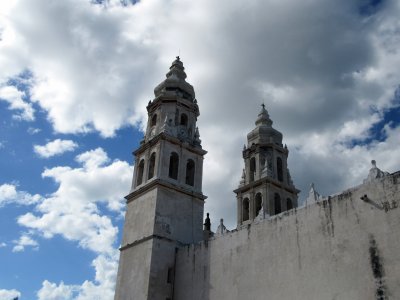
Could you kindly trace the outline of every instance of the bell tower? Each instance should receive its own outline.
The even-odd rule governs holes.
[[[161,300],[172,299],[173,295],[174,269],[176,248],[181,245],[198,242],[203,239],[203,214],[205,197],[202,193],[202,175],[203,157],[207,152],[202,149],[200,137],[196,122],[200,114],[193,87],[187,81],[182,61],[178,56],[171,66],[165,80],[154,89],[155,98],[147,104],[148,118],[146,133],[138,149],[134,151],[135,159],[135,167],[131,191],[127,197],[127,205],[116,287],[115,299],[126,300]]]
[[[297,202],[299,190],[296,189],[292,181],[287,164],[287,160],[289,152],[286,146],[282,145],[282,134],[272,127],[272,122],[266,109],[264,103],[255,123],[256,127],[247,136],[247,145],[244,145],[243,152],[243,157],[245,165],[239,187],[234,191],[237,196],[237,221],[238,227],[248,224],[258,218],[262,218],[266,215],[275,215],[287,210],[297,207]]]

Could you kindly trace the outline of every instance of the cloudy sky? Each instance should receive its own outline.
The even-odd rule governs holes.
[[[132,150],[138,146],[146,119],[145,105],[153,96],[153,88],[164,79],[171,63],[179,53],[185,66],[189,82],[194,86],[201,113],[198,124],[204,149],[208,150],[204,164],[203,192],[208,196],[206,208],[214,225],[222,216],[230,229],[236,222],[235,197],[232,191],[239,183],[243,164],[241,153],[248,132],[253,128],[261,103],[265,103],[276,129],[280,130],[289,149],[289,166],[295,185],[301,190],[300,199],[305,200],[311,181],[322,195],[329,195],[361,183],[368,173],[373,158],[382,170],[392,172],[400,170],[400,5],[399,1],[359,0],[330,1],[326,0],[220,0],[145,0],[137,2],[74,0],[57,1],[41,0],[14,1],[0,0],[0,299],[112,299],[125,204],[123,197],[129,192],[133,169]]]

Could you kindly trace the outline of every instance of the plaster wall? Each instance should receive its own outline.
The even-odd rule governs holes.
[[[238,229],[234,231],[201,243],[180,248],[177,254],[174,300],[192,300],[277,299],[328,299],[337,300],[360,299],[400,299],[400,208],[400,172],[396,174],[356,187],[307,207],[287,212]],[[364,201],[359,198],[367,194],[368,201]]]
[[[172,239],[182,243],[190,243],[197,242],[203,239],[203,232],[202,228],[203,216],[203,210],[204,202],[194,197],[169,188],[158,187],[158,198],[156,210],[154,234]]]
[[[153,234],[154,230],[154,223],[158,188],[153,188],[140,196],[136,198],[132,201],[128,202],[125,217],[125,221],[123,230],[122,247],[149,236]]]
[[[114,300],[148,300],[149,284],[150,276],[143,276],[143,274],[149,274],[150,272],[151,261],[152,255],[153,241],[150,239],[127,249],[121,251],[118,270],[116,291]]]

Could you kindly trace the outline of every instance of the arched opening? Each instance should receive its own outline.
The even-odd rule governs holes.
[[[178,153],[172,152],[170,156],[169,169],[169,177],[175,179],[179,178],[178,177],[179,159]]]
[[[156,126],[157,122],[157,114],[154,114],[151,119],[151,127]]]
[[[148,179],[150,179],[154,176],[155,166],[156,153],[153,152],[150,157],[149,163],[148,174]]]
[[[180,123],[180,125],[187,126],[188,122],[188,118],[186,114],[181,114]]]
[[[283,180],[283,167],[282,160],[279,156],[277,159],[277,172],[278,180],[282,182]]]
[[[256,161],[255,157],[252,157],[250,160],[250,174],[249,178],[250,182],[253,182],[255,178],[256,168]]]
[[[255,216],[259,216],[258,215],[262,207],[262,197],[261,193],[257,193],[255,197]]]
[[[293,209],[293,203],[291,199],[289,198],[288,197],[286,203],[287,201],[287,210],[289,210]]]
[[[137,186],[141,184],[143,180],[144,166],[144,160],[142,159],[139,164],[138,166],[137,177]]]
[[[279,194],[277,193],[275,193],[274,198],[274,202],[275,214],[278,214],[282,212],[281,207],[281,199]]]
[[[250,199],[246,198],[243,200],[242,215],[242,221],[246,221],[249,220],[249,200]]]
[[[194,182],[195,168],[195,164],[193,160],[191,159],[190,158],[187,162],[186,167],[186,176],[185,183],[189,185],[194,186]]]

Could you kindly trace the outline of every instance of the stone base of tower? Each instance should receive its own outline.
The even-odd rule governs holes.
[[[138,244],[134,247],[128,248],[122,251],[120,256],[115,297],[114,300],[143,300],[148,299],[149,281],[149,276],[143,276],[143,274],[149,274],[151,262],[153,243],[151,239]]]
[[[115,300],[162,300],[173,299],[173,286],[175,267],[175,258],[176,248],[203,240],[203,232],[202,228],[204,196],[190,191],[161,180],[155,180],[146,186],[144,190],[138,190],[127,196],[128,201],[123,241],[121,247],[120,259],[117,280]]]
[[[174,270],[176,247],[176,243],[159,237],[151,237],[153,238],[143,240],[128,248],[122,249],[120,258],[117,281],[115,300],[161,300],[172,299],[173,291]]]

